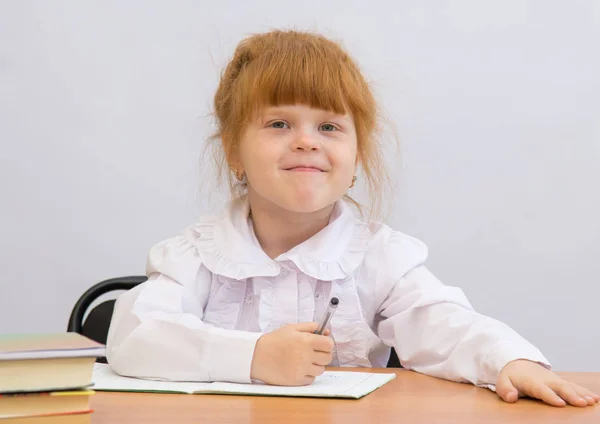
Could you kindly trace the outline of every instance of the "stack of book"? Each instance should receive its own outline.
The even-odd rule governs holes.
[[[94,393],[90,388],[92,384],[92,374],[96,358],[105,356],[104,346],[76,333],[60,333],[37,335],[0,335],[0,424],[89,424],[91,411],[90,398]]]

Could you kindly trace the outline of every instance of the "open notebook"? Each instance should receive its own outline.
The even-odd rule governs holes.
[[[326,372],[320,376],[309,386],[293,387],[285,387],[262,384],[246,384],[215,382],[203,383],[158,381],[124,377],[117,375],[107,364],[96,364],[93,374],[94,384],[92,389],[98,391],[120,391],[201,394],[226,394],[272,396],[309,397],[358,399],[370,393],[395,378],[396,374],[390,373],[346,372]]]

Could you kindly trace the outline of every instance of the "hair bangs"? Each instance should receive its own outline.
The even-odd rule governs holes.
[[[321,43],[280,43],[273,46],[246,66],[238,81],[237,88],[246,100],[242,106],[245,110],[260,111],[266,107],[299,104],[340,114],[352,113],[352,106],[360,102],[355,98],[349,98],[349,95],[361,93],[360,81],[355,78],[354,71],[335,45],[329,45],[328,40],[317,40]]]

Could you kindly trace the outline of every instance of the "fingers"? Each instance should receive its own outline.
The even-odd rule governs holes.
[[[313,350],[321,352],[330,353],[332,352],[334,347],[334,343],[332,339],[328,337],[319,335],[311,335],[311,345]]]
[[[316,377],[322,375],[325,371],[325,367],[323,366],[313,364],[307,368],[307,376],[310,377]]]
[[[496,387],[496,393],[505,401],[509,403],[513,403],[517,401],[519,396],[519,393],[512,383],[509,377],[501,374],[497,382]]]
[[[304,323],[292,324],[288,325],[294,330],[299,332],[310,333],[314,333],[318,328],[319,326],[320,325],[314,322],[306,322]],[[329,336],[331,333],[330,329],[325,329],[323,332],[323,336]]]
[[[561,379],[541,383],[531,383],[526,387],[522,388],[523,393],[529,396],[542,400],[551,405],[561,407],[568,404],[573,406],[580,407],[591,406],[598,402],[600,399],[596,394],[584,388]]]
[[[566,403],[554,390],[544,383],[535,383],[530,387],[526,388],[523,393],[531,397],[539,399],[553,406],[560,407],[564,407]]]
[[[304,386],[312,384],[314,382],[315,378],[314,376],[309,376],[307,375],[302,381],[299,385],[304,385]]]
[[[561,382],[555,383],[551,386],[554,392],[560,396],[563,400],[571,405],[580,407],[587,406],[587,400],[580,396],[573,387],[574,386],[566,382],[562,381]]]
[[[313,364],[323,366],[327,366],[332,360],[332,355],[331,353],[319,352],[313,352],[312,359]]]
[[[291,327],[296,331],[308,333],[314,333],[318,328],[319,324],[315,322],[303,322],[305,323],[292,324],[288,325]]]
[[[588,405],[592,405],[600,401],[600,396],[585,388],[577,385],[573,384],[573,387],[576,392],[588,402]],[[590,404],[590,398],[592,402]]]
[[[573,384],[572,383],[572,387],[575,392],[576,392],[578,396],[585,400],[587,405],[589,406],[593,405],[599,401],[600,397],[599,397],[592,392],[580,386]]]
[[[522,360],[517,360],[508,363],[501,371],[496,384],[496,391],[501,398],[508,402],[514,402],[519,394],[542,400],[552,406],[563,407],[568,404],[579,407],[584,407],[600,401],[600,397],[594,393],[582,387],[564,380],[544,367]]]
[[[587,406],[591,406],[595,404],[597,401],[591,396],[583,394],[579,392],[577,392],[578,395],[586,401]]]

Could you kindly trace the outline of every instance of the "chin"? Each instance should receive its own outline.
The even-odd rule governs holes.
[[[338,194],[333,190],[317,190],[313,187],[307,188],[308,187],[278,187],[274,190],[270,187],[263,191],[251,190],[249,193],[251,200],[267,208],[269,204],[293,213],[314,213],[332,206],[344,193]]]
[[[336,202],[337,198],[329,196],[324,197],[320,196],[299,196],[289,197],[282,202],[281,206],[292,212],[299,213],[313,213],[324,209],[330,206]]]

